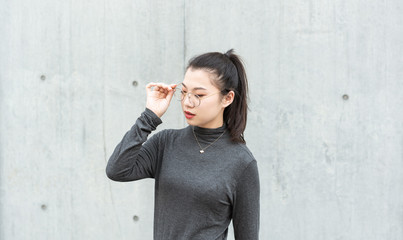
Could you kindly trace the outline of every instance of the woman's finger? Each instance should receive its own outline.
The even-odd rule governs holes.
[[[172,89],[169,85],[162,83],[161,83],[160,87],[163,89],[168,91]]]
[[[146,85],[146,90],[147,94],[151,93],[152,92],[155,85],[155,83],[153,82],[151,82]]]
[[[147,83],[146,89],[147,93],[151,93],[153,91],[157,91],[161,93],[167,94],[174,91],[177,85],[178,84],[168,84],[170,85],[163,83],[156,83],[152,82],[148,84]]]

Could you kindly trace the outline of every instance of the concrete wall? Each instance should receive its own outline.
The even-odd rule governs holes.
[[[403,79],[403,2],[399,0],[382,1],[370,0],[303,1],[293,0],[258,1],[224,1],[74,0],[66,1],[38,0],[0,0],[0,239],[152,239],[153,205],[153,180],[117,184],[107,179],[104,171],[106,163],[114,148],[145,107],[145,86],[148,81],[181,82],[186,61],[196,54],[212,51],[225,51],[233,47],[245,60],[250,83],[250,109],[246,140],[258,161],[261,180],[261,239],[339,240],[344,239],[403,240]],[[175,102],[163,118],[164,124],[157,129],[185,127],[179,104]]]

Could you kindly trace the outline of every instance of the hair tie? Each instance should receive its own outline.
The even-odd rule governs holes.
[[[231,50],[227,51],[227,52],[222,55],[224,55],[229,58],[230,58],[230,55],[232,51]]]

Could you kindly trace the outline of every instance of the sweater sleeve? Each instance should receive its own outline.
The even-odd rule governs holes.
[[[235,195],[235,200],[233,206],[233,223],[235,239],[238,240],[259,240],[260,197],[260,189],[258,169],[256,160],[253,160],[244,171],[241,176],[238,180]]]
[[[157,164],[159,157],[159,148],[161,148],[158,138],[158,134],[153,135],[148,141],[147,139],[148,135],[160,124],[162,123],[161,119],[153,112],[146,108],[145,110],[137,120],[130,130],[126,133],[120,143],[116,147],[107,164],[106,170],[106,174],[111,180],[124,182],[127,181],[132,181],[145,178],[153,178],[155,175]]]

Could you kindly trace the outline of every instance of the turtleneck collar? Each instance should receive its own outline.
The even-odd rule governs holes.
[[[207,143],[209,143],[215,140],[222,135],[224,131],[226,131],[222,137],[220,138],[225,138],[227,137],[229,133],[227,129],[227,125],[224,123],[225,124],[220,127],[216,128],[204,128],[196,126],[193,126],[189,125],[190,131],[193,131],[192,128],[194,129],[194,132],[200,142]]]
[[[189,127],[194,128],[195,133],[197,133],[199,135],[214,135],[221,134],[227,129],[227,125],[224,123],[221,127],[215,128],[204,128],[196,126],[191,126]]]

